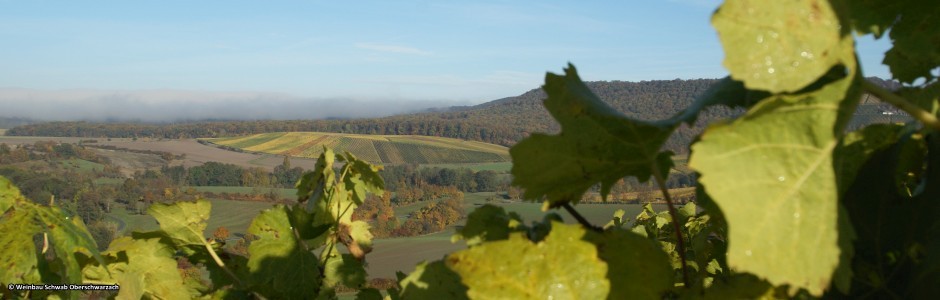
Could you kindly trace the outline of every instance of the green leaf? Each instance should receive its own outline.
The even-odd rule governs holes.
[[[889,34],[893,42],[893,47],[885,53],[884,64],[888,65],[894,78],[906,83],[912,83],[921,78],[929,82],[936,78],[933,72],[940,66],[940,22],[937,18],[940,13],[940,5],[933,1],[898,1],[901,5],[893,15],[897,21],[892,26]]]
[[[359,288],[365,284],[367,275],[361,262],[351,255],[345,254],[328,258],[324,267],[324,273],[323,286],[330,288],[335,288],[338,284],[342,284],[347,287],[354,288]]]
[[[65,268],[66,279],[70,282],[81,282],[81,265],[75,255],[77,253],[94,258],[99,262],[103,261],[95,241],[90,234],[80,218],[67,217],[58,207],[46,207],[30,203],[23,203],[23,207],[29,207],[34,210],[35,220],[42,231],[48,233],[49,243],[56,252],[56,260],[60,261]]]
[[[296,238],[289,220],[287,209],[282,205],[278,205],[272,208],[262,211],[252,222],[247,231],[259,238],[252,242],[248,250],[250,255],[247,265],[255,282],[262,284],[271,284],[273,289],[284,294],[274,297],[299,298],[312,298],[317,297],[320,277],[319,264],[315,255],[304,247]]]
[[[162,231],[179,246],[196,245],[205,245],[205,238],[204,234],[211,209],[211,202],[204,200],[198,200],[194,202],[178,202],[171,204],[167,204],[157,203],[150,206],[148,213],[156,219]]]
[[[367,222],[359,220],[353,221],[348,225],[349,234],[352,240],[349,246],[352,253],[361,259],[364,254],[371,252],[372,248],[372,240],[373,236],[369,230],[370,226]],[[354,250],[353,248],[358,248],[358,250]]]
[[[768,283],[750,274],[736,274],[727,278],[721,279],[717,279],[713,282],[712,286],[702,292],[700,298],[720,300],[729,299],[779,299],[775,293],[774,287]]]
[[[173,257],[175,250],[169,245],[163,243],[158,239],[133,239],[129,237],[122,237],[113,241],[104,255],[107,257],[106,264],[95,264],[86,266],[83,272],[85,279],[104,282],[112,282],[118,284],[121,288],[118,293],[116,299],[139,299],[144,298],[167,299],[187,299],[191,297],[177,268],[177,262]]]
[[[468,215],[466,223],[463,227],[458,229],[451,241],[463,239],[468,246],[474,246],[489,241],[506,240],[509,236],[510,232],[516,231],[509,227],[512,221],[521,223],[521,220],[512,219],[502,207],[486,204],[477,208]]]
[[[347,151],[343,160],[347,163],[344,166],[344,172],[348,175],[343,179],[347,190],[353,191],[353,199],[357,205],[361,205],[369,193],[376,195],[381,195],[384,191],[384,181],[378,173],[383,167],[371,165],[367,162],[358,159],[351,153]]]
[[[301,239],[308,240],[319,238],[330,229],[331,225],[326,224],[322,225],[314,226],[314,214],[308,212],[299,204],[295,204],[292,208],[288,210],[289,216],[289,221],[297,231]],[[307,244],[311,248],[316,248],[322,245],[320,244]]]
[[[876,298],[887,298],[893,295],[902,295],[907,298],[928,298],[940,291],[940,261],[936,254],[940,252],[940,219],[936,218],[940,211],[940,170],[934,166],[940,166],[940,137],[931,132],[926,138],[928,149],[928,171],[924,192],[914,197],[903,196],[898,192],[892,171],[896,168],[903,153],[901,144],[897,143],[885,150],[875,153],[859,172],[855,181],[847,192],[843,202],[851,218],[852,225],[858,234],[856,245],[857,251],[853,263],[857,278],[877,284],[874,288],[863,284],[853,284],[850,297],[858,298],[866,294]]]
[[[921,193],[925,187],[924,176],[927,167],[926,163],[927,149],[923,134],[917,133],[912,133],[904,136],[899,143],[899,147],[898,162],[894,170],[895,174],[895,182],[898,191],[903,196],[908,197],[912,197]]]
[[[599,257],[607,263],[607,277],[612,283],[608,299],[662,299],[664,293],[673,287],[673,270],[670,266],[669,259],[659,246],[644,237],[628,231],[620,230],[614,230],[598,234],[590,234],[585,238],[596,245],[599,250]]]
[[[767,98],[771,95],[765,91],[751,90],[747,89],[741,81],[734,80],[729,77],[724,77],[716,83],[712,84],[707,90],[697,97],[695,101],[688,107],[665,123],[675,123],[684,122],[690,125],[694,124],[697,119],[699,112],[711,106],[722,105],[731,108],[749,108],[759,101]]]
[[[642,181],[646,181],[651,175],[653,165],[663,162],[659,148],[675,128],[675,124],[656,124],[632,120],[612,109],[589,90],[579,78],[573,65],[569,65],[564,76],[547,73],[543,88],[549,97],[544,102],[545,107],[561,125],[561,131],[559,135],[534,134],[512,147],[510,153],[513,159],[513,184],[525,188],[525,199],[536,199],[545,196],[552,206],[568,202],[576,202],[587,189],[600,182],[603,195],[617,181],[628,175],[636,176]]]
[[[17,202],[26,201],[24,197],[21,194],[18,188],[11,183],[6,177],[0,176],[0,214],[3,214],[5,212]]]
[[[37,266],[37,260],[38,252],[32,238],[41,231],[40,227],[34,222],[34,211],[27,209],[19,209],[15,207],[6,211],[0,218],[0,239],[0,246],[3,250],[0,254],[0,283],[6,284],[11,283],[42,283]]]
[[[384,298],[382,294],[378,289],[372,288],[363,288],[365,289],[360,289],[356,296],[356,300],[383,300]]]
[[[325,192],[332,189],[336,182],[335,177],[335,173],[333,169],[333,164],[335,160],[335,155],[332,150],[324,146],[324,150],[319,157],[314,170],[303,175],[296,185],[297,190],[298,201],[303,202],[309,200],[312,202],[319,202],[323,197]]]
[[[402,288],[400,295],[402,299],[467,299],[467,287],[462,283],[460,276],[450,269],[441,261],[436,261],[431,263],[423,262],[417,265],[414,271],[405,278],[399,281]]]
[[[703,134],[701,140],[693,146],[690,166],[702,174],[699,180],[712,200],[719,206],[727,223],[729,235],[728,263],[733,269],[753,273],[775,285],[785,285],[806,288],[811,294],[819,295],[828,287],[842,251],[852,251],[839,247],[838,198],[838,176],[847,176],[835,173],[833,155],[848,119],[859,99],[858,78],[850,65],[850,74],[815,89],[792,95],[778,95],[762,101],[741,118],[731,123],[710,126]],[[838,75],[838,67],[830,75]]]
[[[551,231],[544,241],[534,244],[520,235],[512,235],[508,240],[485,243],[450,255],[446,258],[447,266],[459,274],[463,283],[469,288],[468,293],[470,298],[486,299],[499,298],[524,299],[602,299],[607,297],[610,289],[610,283],[606,277],[608,270],[607,264],[599,260],[596,248],[591,244],[580,240],[585,232],[580,226],[554,223]]]
[[[789,1],[727,0],[715,13],[711,21],[725,50],[724,66],[731,72],[731,78],[743,81],[747,88],[775,92],[795,92],[814,82],[836,65],[845,62],[846,53],[854,53],[854,41],[846,29],[842,28],[839,17],[828,1],[809,0]]]
[[[901,125],[887,124],[872,124],[860,130],[848,133],[842,140],[836,150],[835,161],[835,171],[838,175],[840,195],[853,183],[858,171],[869,159],[875,152],[882,150],[896,142],[905,127]]]

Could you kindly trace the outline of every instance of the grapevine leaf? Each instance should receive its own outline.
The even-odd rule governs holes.
[[[11,183],[6,177],[0,176],[0,215],[15,204],[13,203],[25,201],[25,198],[21,194],[18,188]]]
[[[694,124],[698,116],[699,112],[711,106],[723,105],[730,108],[748,108],[752,106],[762,99],[766,99],[770,94],[764,91],[752,90],[746,88],[742,82],[733,79],[729,77],[725,77],[712,85],[707,90],[697,97],[695,101],[688,107],[671,119],[663,122],[669,122],[673,123],[684,122],[690,125]]]
[[[894,170],[895,174],[894,180],[898,191],[902,196],[908,197],[912,197],[921,193],[925,187],[923,179],[926,171],[926,167],[925,163],[927,154],[927,146],[924,140],[924,135],[919,133],[913,133],[903,137],[899,143],[899,151],[897,164]]]
[[[923,88],[918,88],[904,87],[897,91],[900,96],[919,106],[928,112],[937,115],[940,113],[940,84],[935,83]]]
[[[249,247],[248,251],[250,255],[247,263],[248,269],[256,283],[265,284],[270,283],[274,290],[284,293],[278,297],[295,298],[311,298],[316,297],[319,285],[319,266],[316,256],[304,247],[296,238],[289,220],[287,209],[282,204],[263,211],[252,221],[247,232],[258,237]],[[283,270],[293,270],[287,273]]]
[[[680,220],[678,220],[682,223],[683,223],[689,218],[695,217],[697,213],[697,207],[694,202],[690,202],[678,210]]]
[[[0,283],[6,284],[13,283],[40,283],[40,277],[37,267],[37,256],[38,252],[32,238],[41,230],[37,224],[33,222],[34,212],[27,209],[19,209],[15,207],[6,211],[0,218],[0,239],[0,246],[3,250],[0,254]]]
[[[459,229],[452,240],[465,240],[468,246],[474,246],[489,241],[503,240],[508,239],[510,232],[516,231],[509,227],[511,223],[521,223],[521,220],[513,219],[502,207],[486,204],[477,208],[467,216],[467,220],[465,226]]]
[[[292,208],[288,210],[289,214],[289,221],[297,231],[301,239],[306,240],[315,239],[321,236],[329,230],[330,225],[325,225],[313,226],[314,214],[308,212],[299,204],[295,204]],[[320,246],[320,244],[309,244],[309,248],[316,248]]]
[[[82,271],[86,279],[104,282],[112,282],[118,284],[121,288],[118,293],[116,299],[138,299],[145,298],[166,299],[185,299],[190,297],[182,278],[177,268],[177,262],[173,257],[175,251],[170,245],[160,242],[160,239],[133,239],[129,237],[122,237],[113,241],[104,255],[107,257],[106,264],[95,264],[86,266]]]
[[[300,203],[309,200],[312,202],[319,202],[323,197],[325,192],[332,189],[335,184],[335,173],[333,169],[333,163],[335,160],[335,155],[332,150],[324,146],[324,150],[319,157],[314,170],[303,175],[296,185],[298,199]]]
[[[837,177],[838,193],[842,196],[853,182],[858,172],[873,154],[894,144],[905,127],[900,125],[886,124],[872,124],[860,130],[848,133],[840,142],[840,144],[835,151],[834,166]],[[850,292],[853,273],[851,262],[855,253],[853,244],[857,236],[845,207],[839,204],[838,222],[839,226],[839,247],[843,250],[840,254],[839,263],[833,275],[833,281],[836,288],[845,293]]]
[[[441,261],[430,262],[432,263],[423,262],[417,265],[414,271],[405,278],[399,281],[402,288],[400,294],[402,299],[467,299],[467,287],[462,283],[460,276],[450,269]]]
[[[836,65],[844,62],[844,53],[854,51],[854,40],[841,25],[839,16],[828,1],[811,0],[770,2],[751,0],[726,0],[714,15],[711,22],[717,31],[725,52],[724,66],[729,69],[732,78],[743,81],[747,88],[775,92],[792,92],[797,91],[814,82]]]
[[[590,234],[585,238],[596,245],[599,250],[599,257],[608,264],[607,277],[612,283],[637,283],[642,282],[642,284],[611,284],[609,299],[663,299],[663,293],[673,287],[673,270],[670,266],[668,258],[658,246],[644,237],[625,230],[614,230],[598,234]]]
[[[837,177],[840,194],[844,193],[852,183],[859,169],[867,162],[871,155],[895,143],[905,126],[890,124],[872,124],[860,130],[848,133],[842,140],[836,150],[835,161],[835,171],[839,176]]]
[[[885,53],[884,63],[889,66],[893,76],[902,82],[912,83],[919,78],[923,78],[930,82],[937,77],[933,73],[940,65],[940,24],[936,17],[940,14],[940,6],[932,1],[907,1],[894,16],[899,15],[889,34],[893,42],[893,47]]]
[[[768,283],[750,274],[736,274],[724,279],[717,279],[713,282],[712,286],[705,290],[701,298],[708,299],[722,300],[727,299],[776,299],[780,298],[775,295],[774,287]]]
[[[864,34],[874,34],[875,38],[880,38],[897,19],[897,13],[903,1],[867,0],[855,0],[847,7],[854,29],[858,32]]]
[[[347,246],[351,254],[353,254],[356,258],[361,259],[372,250],[372,240],[373,236],[369,230],[370,226],[367,222],[359,220],[353,221],[348,225],[343,227],[348,228],[348,233],[351,239],[351,240]]]
[[[806,288],[811,294],[818,295],[829,286],[833,271],[840,262],[840,251],[852,251],[839,247],[838,197],[838,175],[834,169],[833,153],[839,142],[839,137],[859,98],[859,78],[851,65],[849,74],[816,89],[793,95],[778,95],[762,101],[741,118],[731,123],[710,126],[703,134],[701,140],[693,146],[690,167],[701,173],[700,181],[711,198],[721,209],[728,227],[729,236],[728,263],[732,268],[764,277],[772,284]],[[841,68],[835,68],[826,76],[837,76]]]
[[[204,233],[206,228],[211,209],[211,202],[204,200],[198,200],[194,202],[178,202],[171,204],[164,204],[160,203],[154,204],[148,209],[148,213],[156,219],[161,229],[177,246],[204,245],[205,241]]]
[[[347,175],[344,179],[346,185],[346,189],[353,191],[353,199],[357,205],[361,205],[366,198],[368,193],[380,195],[384,192],[384,181],[378,172],[383,168],[380,166],[375,166],[357,158],[351,153],[347,151],[344,159],[346,163],[343,167],[347,169]]]
[[[615,182],[628,175],[636,176],[642,181],[648,180],[654,164],[661,162],[659,150],[674,128],[676,124],[656,124],[632,120],[612,109],[589,90],[579,78],[573,65],[569,65],[564,76],[547,73],[543,88],[549,97],[544,102],[545,107],[561,125],[561,131],[559,135],[534,134],[512,147],[510,153],[513,159],[513,184],[525,188],[525,199],[537,199],[543,196],[554,206],[569,202],[576,202],[585,191],[600,182],[603,191],[608,191]]]
[[[518,234],[512,236],[507,240],[487,243],[451,254],[446,259],[446,265],[460,275],[462,281],[468,288],[469,298],[488,299],[494,298],[535,299],[557,298],[562,299],[602,299],[607,297],[610,289],[610,283],[606,277],[608,270],[607,264],[599,260],[596,248],[591,244],[580,240],[586,232],[580,226],[554,223],[551,231],[544,241],[535,244]]]
[[[346,254],[335,256],[328,258],[324,266],[324,274],[323,285],[329,288],[334,288],[339,284],[352,288],[358,288],[365,284],[367,275],[361,262],[351,255]]]
[[[95,241],[90,234],[80,218],[68,218],[58,207],[46,207],[24,202],[23,207],[30,207],[34,212],[35,220],[42,231],[48,233],[49,242],[56,254],[55,258],[62,263],[65,268],[66,279],[70,282],[80,282],[82,277],[80,264],[74,253],[80,253],[88,257],[93,257],[99,262],[103,261]]]
[[[879,38],[890,29],[890,37],[893,41],[893,47],[885,54],[884,63],[888,65],[894,78],[906,83],[911,83],[920,78],[924,78],[929,81],[937,77],[930,72],[940,66],[940,30],[937,29],[940,24],[936,18],[940,11],[940,7],[932,0],[905,1],[879,0],[854,0],[848,6],[851,20],[856,31],[863,33],[872,33]]]
[[[360,289],[356,296],[356,300],[381,300],[385,299],[382,294],[378,289],[372,288],[366,288]]]
[[[936,217],[940,211],[940,167],[940,140],[934,133],[926,137],[928,149],[928,168],[924,192],[912,198],[901,195],[894,181],[894,173],[884,171],[896,169],[903,154],[901,142],[877,153],[861,168],[855,181],[846,193],[844,203],[858,236],[856,243],[858,251],[855,258],[857,277],[878,281],[880,285],[869,292],[863,284],[853,288],[850,296],[871,295],[877,298],[885,298],[894,295],[902,295],[906,298],[928,298],[940,291],[940,262],[935,255],[940,247],[940,222]]]

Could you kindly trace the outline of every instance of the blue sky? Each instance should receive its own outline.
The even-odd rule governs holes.
[[[722,50],[708,19],[720,1],[698,0],[642,1],[218,1],[0,1],[0,88],[55,89],[237,91],[280,93],[300,97],[375,100],[414,100],[477,103],[519,94],[539,86],[546,71],[559,72],[568,61],[574,63],[586,80],[629,80],[716,78],[727,74],[721,66]],[[879,62],[886,45],[865,40],[858,44],[867,75],[888,76],[887,70]]]

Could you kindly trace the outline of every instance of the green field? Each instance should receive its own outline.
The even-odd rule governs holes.
[[[93,181],[95,185],[120,185],[124,183],[126,179],[120,178],[98,178]]]
[[[323,145],[339,153],[347,150],[360,158],[373,163],[388,164],[414,163],[419,164],[502,163],[490,166],[481,164],[480,168],[491,168],[506,169],[509,159],[508,148],[498,145],[440,137],[414,136],[346,134],[311,132],[282,132],[236,137],[204,139],[215,144],[253,152],[311,158],[316,158],[322,153]]]
[[[184,188],[192,188],[200,192],[222,193],[241,194],[255,194],[256,192],[267,193],[273,189],[283,198],[290,199],[295,199],[297,191],[296,189],[280,188],[258,188],[250,187],[228,186],[185,186]]]
[[[472,170],[476,172],[486,170],[499,172],[503,173],[507,173],[511,170],[512,166],[512,162],[495,162],[491,163],[476,163],[454,164],[424,164],[420,166],[423,168],[448,168],[452,169],[465,168]]]

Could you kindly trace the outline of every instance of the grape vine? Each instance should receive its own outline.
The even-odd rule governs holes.
[[[940,110],[940,6],[929,1],[841,0],[756,1],[726,0],[711,18],[726,53],[724,64],[731,73],[684,110],[668,120],[649,121],[631,119],[610,108],[586,87],[571,64],[563,74],[546,74],[544,105],[562,127],[558,135],[535,133],[511,148],[513,184],[524,189],[524,198],[544,203],[545,210],[563,208],[580,221],[567,225],[552,211],[542,221],[525,224],[518,215],[488,204],[474,210],[454,238],[468,247],[399,275],[398,286],[384,292],[365,287],[364,262],[372,247],[368,224],[349,218],[367,194],[382,194],[383,183],[375,167],[349,154],[336,155],[326,148],[315,169],[301,178],[297,205],[267,209],[255,218],[248,231],[257,238],[248,246],[249,257],[220,255],[221,244],[203,236],[211,207],[206,200],[154,206],[148,211],[160,222],[160,230],[119,238],[100,253],[81,220],[69,218],[57,207],[39,205],[24,199],[10,182],[0,177],[0,267],[0,283],[120,283],[118,298],[334,298],[337,285],[360,288],[359,299],[473,299],[782,298],[926,298],[940,294],[940,125],[937,117]],[[663,185],[673,165],[671,152],[661,151],[666,140],[682,124],[692,124],[703,109],[718,105],[746,109],[741,117],[710,125],[692,146],[689,166],[699,174],[695,202],[678,208]],[[615,181],[632,176],[643,182],[653,179],[662,189],[669,210],[657,213],[650,205],[631,221],[619,210],[607,225],[589,224],[577,211],[578,198],[597,185],[605,198]],[[892,40],[884,61],[903,88],[891,91],[867,82],[857,59],[855,37],[868,34]],[[851,132],[847,127],[864,92],[897,107],[915,118],[908,124],[876,124]],[[179,256],[206,268],[209,284],[179,274],[176,266]],[[78,292],[2,290],[5,297],[78,297]],[[38,248],[34,236],[47,236]],[[338,175],[333,163],[342,162]]]

